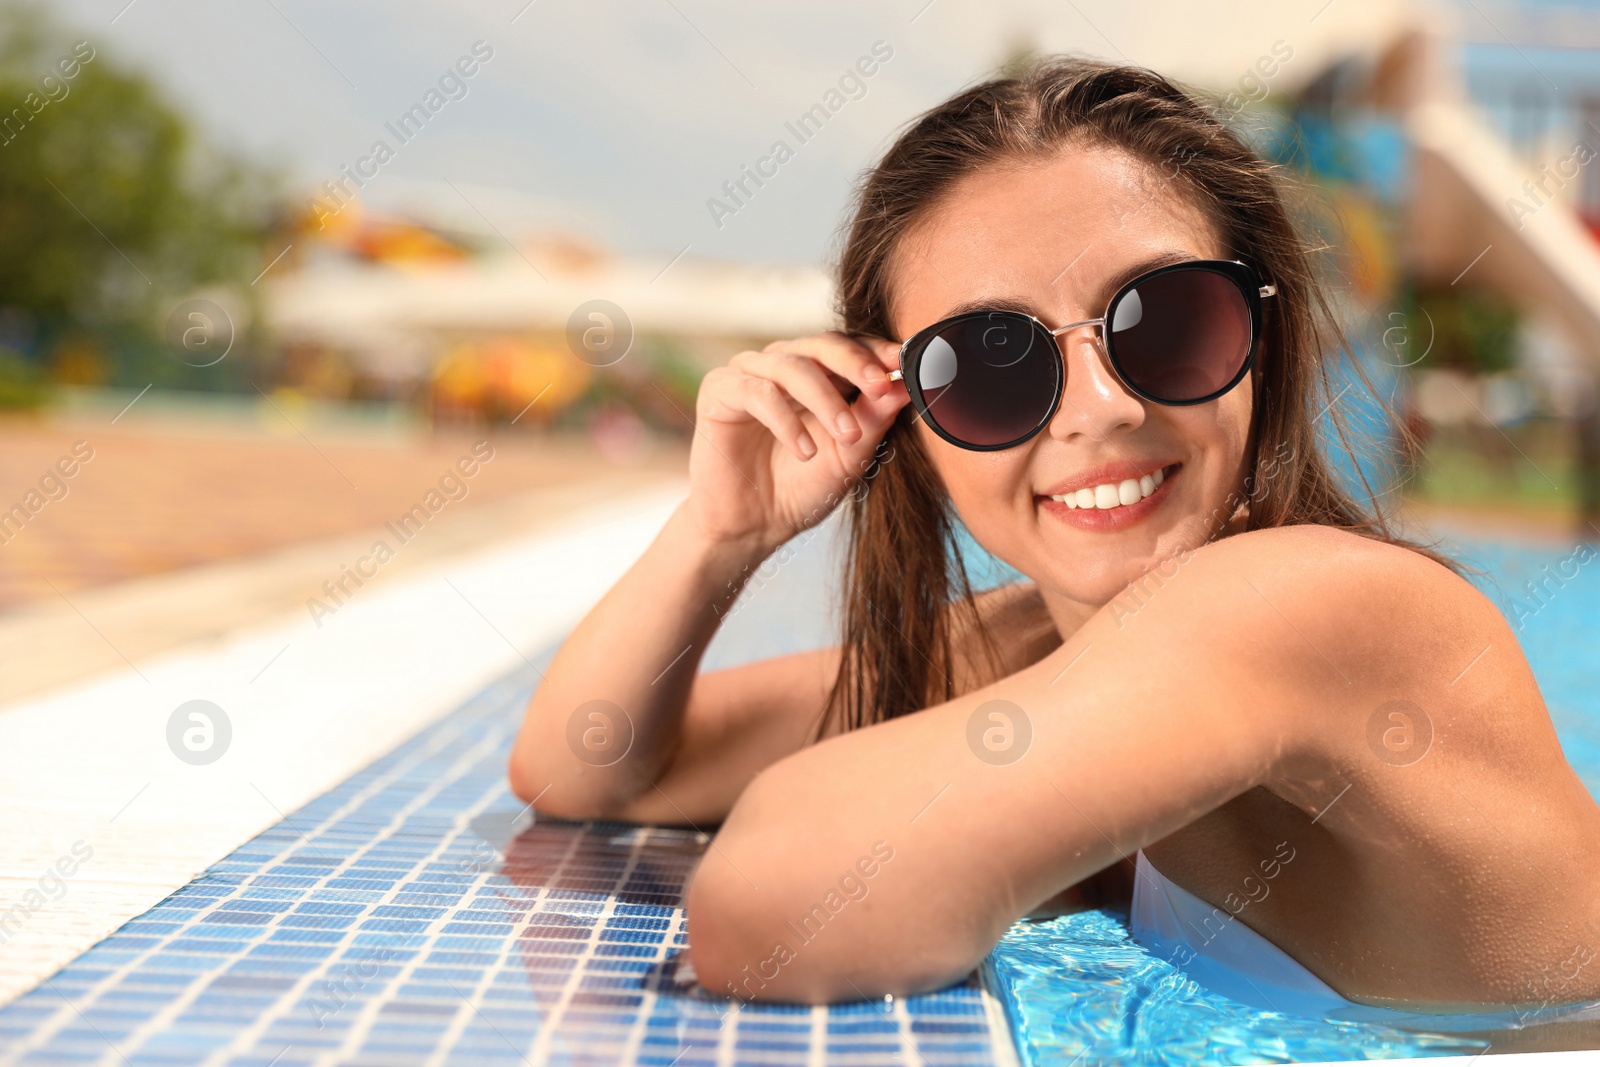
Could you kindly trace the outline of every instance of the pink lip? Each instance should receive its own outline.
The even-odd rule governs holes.
[[[1143,520],[1163,503],[1169,493],[1170,484],[1181,474],[1181,463],[1165,475],[1162,484],[1150,495],[1137,503],[1104,510],[1097,508],[1070,508],[1066,503],[1054,500],[1047,496],[1036,497],[1040,507],[1069,524],[1085,530],[1100,532],[1113,532],[1128,528]],[[1067,490],[1063,489],[1057,492],[1064,495]]]

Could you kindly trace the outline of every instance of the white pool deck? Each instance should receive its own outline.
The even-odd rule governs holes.
[[[0,708],[0,1005],[11,1001],[135,915],[139,915],[253,836],[349,776],[568,630],[642,551],[687,491],[687,483],[671,482],[623,496],[527,535],[373,580],[318,625],[304,608],[182,646]],[[179,705],[198,698],[224,710],[233,734],[224,755],[208,765],[186,764],[168,747],[168,722]]]

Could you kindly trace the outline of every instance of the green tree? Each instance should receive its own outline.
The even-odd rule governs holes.
[[[10,6],[0,13],[0,248],[0,308],[10,324],[28,323],[27,362],[40,369],[61,351],[100,351],[110,381],[215,388],[236,381],[239,367],[199,371],[162,352],[163,318],[182,297],[207,284],[226,284],[248,299],[275,216],[279,177],[213,151],[196,136],[185,117],[142,75],[119,68],[100,43],[69,33],[38,6]]]

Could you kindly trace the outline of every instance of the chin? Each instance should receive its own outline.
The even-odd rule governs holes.
[[[1088,568],[1075,568],[1064,574],[1059,566],[1053,566],[1049,575],[1049,584],[1063,596],[1083,604],[1103,606],[1116,598],[1129,584],[1137,579],[1143,572],[1137,567],[1129,569],[1119,564],[1115,567],[1095,566]]]

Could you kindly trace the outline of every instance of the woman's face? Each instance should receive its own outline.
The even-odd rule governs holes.
[[[981,545],[1038,583],[1058,628],[1066,635],[1144,571],[1181,550],[1200,546],[1233,513],[1226,501],[1245,484],[1254,370],[1222,398],[1184,408],[1148,403],[1125,391],[1105,360],[1095,328],[1083,327],[1059,336],[1066,381],[1059,408],[1045,429],[1022,445],[995,453],[964,450],[940,439],[919,418],[914,425],[960,516]],[[927,220],[908,234],[893,259],[893,327],[902,339],[973,301],[997,301],[1027,309],[1051,328],[1103,314],[1109,297],[1130,277],[1172,259],[1230,258],[1212,226],[1180,185],[1130,156],[1112,149],[1067,148],[1042,163],[993,165],[961,181]],[[1074,512],[1048,499],[1066,488],[1119,481],[1165,468],[1164,485],[1141,506]]]

